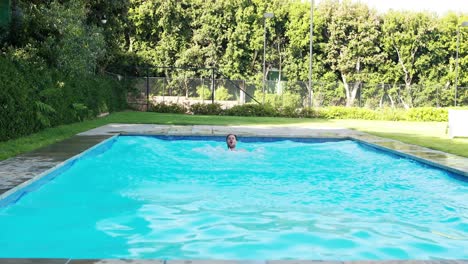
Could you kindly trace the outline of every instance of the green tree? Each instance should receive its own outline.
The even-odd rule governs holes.
[[[366,5],[359,3],[353,3],[349,1],[344,1],[338,6],[334,10],[331,15],[332,19],[328,27],[329,38],[326,46],[327,60],[333,70],[339,73],[345,89],[346,95],[346,106],[353,106],[358,90],[364,81],[369,80],[382,60],[382,54],[377,44],[380,31],[380,21],[375,11],[369,9]]]
[[[14,45],[17,48],[22,48],[31,53],[31,57],[37,56],[45,60],[49,66],[58,68],[71,74],[80,73],[93,73],[99,60],[105,55],[106,51],[102,30],[95,26],[86,24],[86,16],[87,10],[83,1],[49,1],[39,2],[19,1],[16,7],[19,11],[16,19],[20,21],[17,34],[10,44]]]
[[[289,5],[285,36],[287,39],[284,69],[288,80],[302,85],[293,85],[297,88],[295,92],[305,96],[309,89],[308,85],[310,54],[310,4],[297,1]],[[327,63],[325,49],[329,36],[327,28],[330,23],[330,15],[339,2],[325,1],[319,4],[314,11],[313,46],[312,78],[314,81],[313,93],[314,101],[314,105],[318,106],[335,100],[336,94],[335,89],[336,85],[327,85],[330,83],[335,84],[337,78],[336,74],[332,71]],[[305,91],[302,87],[306,87]]]
[[[188,48],[183,51],[179,60],[179,65],[187,66],[210,67],[220,68],[221,64],[221,60],[227,41],[227,34],[225,34],[229,28],[231,23],[232,17],[229,12],[226,12],[229,7],[229,1],[215,1],[193,0],[191,8],[187,10],[191,18],[191,24],[189,25],[193,32],[190,40],[188,40]]]
[[[411,85],[418,80],[422,71],[426,69],[425,64],[429,60],[428,55],[427,45],[431,40],[431,34],[434,30],[434,17],[426,13],[420,13],[393,11],[389,11],[384,17],[384,21],[382,27],[384,49],[392,59],[393,67],[397,68],[399,74],[395,76],[395,81],[403,81],[405,85],[405,92],[399,93],[398,100],[403,104],[406,109],[413,105],[414,95],[411,90]]]
[[[222,61],[223,65],[221,68],[224,74],[234,79],[243,79],[254,75],[262,71],[261,64],[261,54],[263,47],[263,36],[262,19],[263,15],[262,11],[258,10],[258,6],[256,4],[260,1],[237,0],[229,1],[227,10],[231,11],[232,20],[230,20],[232,24],[226,33],[228,40]]]
[[[188,10],[189,4],[185,1],[157,0],[152,1],[138,0],[131,0],[131,6],[128,13],[128,19],[134,26],[134,32],[131,50],[141,57],[145,59],[148,64],[162,66],[174,66],[179,58],[181,53],[185,50],[188,41],[191,37],[190,22],[190,18]]]
[[[121,68],[126,67],[130,64],[139,64],[139,59],[133,52],[133,39],[132,34],[134,30],[134,25],[128,20],[128,13],[130,6],[130,0],[109,1],[105,0],[85,1],[87,11],[86,20],[88,25],[93,25],[102,29],[102,32],[105,38],[106,54],[98,61],[101,71],[106,68],[118,72]]]

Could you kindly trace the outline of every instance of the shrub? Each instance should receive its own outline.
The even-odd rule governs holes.
[[[301,102],[302,102],[301,98],[299,94],[294,94],[290,92],[286,92],[280,95],[278,94],[265,93],[265,103],[270,105],[276,108],[297,108],[301,106]],[[259,101],[263,101],[263,98],[264,94],[260,91],[255,91],[254,97]]]
[[[443,122],[448,121],[448,109],[444,108],[422,107],[420,108],[413,108],[409,109],[406,113],[406,120],[411,121],[436,121]]]
[[[299,109],[295,108],[296,107],[292,107],[288,106],[290,107],[282,107],[278,109],[278,115],[282,117],[285,117],[296,118],[300,117],[299,113]]]
[[[205,85],[201,85],[196,88],[196,89],[198,97],[202,100],[211,99],[211,90]]]
[[[222,87],[217,88],[215,92],[215,100],[221,100],[219,101],[228,100],[232,98],[232,97],[231,93],[230,95],[227,88],[220,86]]]
[[[326,108],[320,108],[317,114],[313,114],[313,117],[319,117],[329,119],[353,119],[376,120],[401,121],[436,121],[443,122],[448,120],[448,113],[447,109],[441,108],[423,107],[425,108],[412,108],[408,110],[402,109],[383,108],[374,110],[366,108],[348,107],[330,107]]]
[[[263,105],[257,104],[246,104],[242,105],[238,105],[234,106],[231,108],[224,111],[224,114],[230,116],[267,116],[271,117],[280,116],[280,115],[279,111],[272,106],[268,104]]]
[[[163,102],[162,103],[158,103],[151,106],[150,111],[154,112],[163,113],[175,113],[182,114],[187,112],[187,109],[182,105],[175,103],[171,103],[167,104]]]
[[[13,62],[1,57],[0,58],[0,82],[1,86],[0,91],[0,109],[1,113],[0,118],[0,140],[6,140],[29,134],[38,131],[42,126],[40,122],[36,118],[35,101],[36,101],[34,88],[24,77]]]
[[[312,108],[302,108],[297,111],[298,117],[309,118],[324,118],[324,117],[320,111]]]
[[[380,116],[379,120],[398,121],[406,120],[406,110],[402,109],[384,108],[375,110]]]
[[[83,121],[87,119],[92,118],[94,114],[87,106],[81,103],[73,103],[72,105],[73,111],[74,109],[73,114],[79,121]]]
[[[295,94],[288,92],[285,93],[281,95],[282,99],[282,107],[291,108],[296,108],[301,106],[301,102],[302,102],[301,98],[299,94]]]
[[[220,115],[223,111],[222,107],[221,109],[221,104],[216,103],[212,104],[209,104],[197,103],[192,105],[191,104],[190,110],[193,114],[198,115]]]
[[[94,117],[103,111],[114,111],[126,108],[127,85],[107,77],[81,73],[82,74],[69,75],[55,69],[47,67],[45,63],[18,56],[14,52],[6,55],[0,55],[0,108],[1,112],[0,119],[0,141],[12,139],[33,133],[47,127],[70,123]]]
[[[360,119],[375,120],[379,119],[377,114],[373,110],[364,108],[350,107],[330,107],[328,108],[324,108],[321,110],[321,114],[324,118],[329,119]]]

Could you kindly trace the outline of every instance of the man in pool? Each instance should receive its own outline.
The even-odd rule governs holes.
[[[237,137],[235,134],[228,134],[226,137],[226,142],[228,149],[228,150],[235,151],[236,151]]]

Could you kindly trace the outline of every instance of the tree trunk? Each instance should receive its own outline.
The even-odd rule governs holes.
[[[258,53],[258,52],[259,51],[255,50],[251,63],[251,66],[250,67],[252,72],[253,72],[255,68],[256,60]]]
[[[395,104],[393,99],[391,95],[389,93],[388,96],[391,102],[391,107],[394,108],[395,108]]]
[[[398,95],[401,103],[402,103],[405,109],[409,109],[411,105],[411,98],[410,93],[411,85],[407,83],[405,85],[405,92],[407,93],[408,99],[407,101],[406,98],[400,94]]]
[[[394,47],[396,51],[398,56],[398,60],[401,66],[403,71],[405,74],[404,78],[405,84],[405,90],[408,94],[409,96],[410,87],[411,89],[412,76],[409,71],[406,67],[403,61],[402,57],[398,48],[395,44]],[[405,109],[409,109],[410,107],[411,101],[411,97],[409,103],[399,94],[398,96],[400,101],[403,105]],[[412,52],[412,61],[414,61],[414,58],[415,52]]]
[[[405,100],[401,94],[398,94],[398,98],[404,107],[405,109],[409,109],[410,107],[409,105]],[[407,91],[406,84],[405,86],[405,90]]]
[[[361,82],[357,82],[353,84],[351,84],[351,88],[350,89],[350,84],[347,82],[346,77],[346,76],[342,74],[342,79],[344,86],[346,94],[346,107],[352,107],[354,103],[357,93],[358,90],[360,86]]]

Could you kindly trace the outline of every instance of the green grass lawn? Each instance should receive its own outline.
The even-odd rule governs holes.
[[[165,124],[190,125],[279,125],[302,124],[312,125],[318,127],[340,127],[353,129],[384,137],[398,140],[408,143],[422,146],[462,156],[468,157],[468,138],[449,139],[446,133],[446,123],[442,122],[405,122],[354,120],[297,119],[291,118],[249,117],[214,116],[195,116],[189,115],[136,112],[127,111],[123,112],[114,113],[106,117],[93,120],[50,128],[28,136],[4,142],[0,142],[0,161],[62,140],[84,131],[107,124],[112,123]]]

